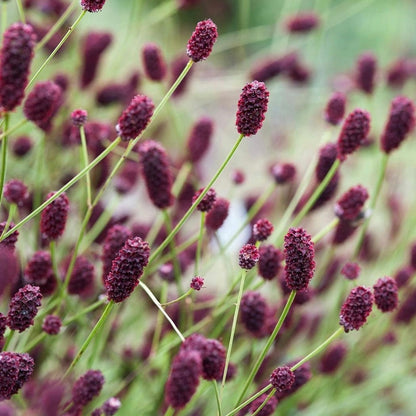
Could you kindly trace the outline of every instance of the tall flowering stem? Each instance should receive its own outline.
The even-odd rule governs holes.
[[[201,256],[203,238],[204,234],[204,226],[205,222],[206,212],[201,212],[200,221],[200,227],[198,239],[197,244],[197,248],[195,261],[195,265],[194,272],[195,276],[198,275],[199,271],[199,264]]]
[[[80,126],[81,148],[81,155],[83,160],[84,166],[85,167],[89,166],[88,165],[88,154],[86,138],[85,133],[85,129],[83,125]],[[91,187],[91,183],[90,172],[86,172],[86,188],[87,202],[87,206],[89,209],[92,203]]]
[[[16,0],[16,4],[18,11],[20,19],[22,23],[26,23],[26,21],[23,6],[21,0]]]
[[[5,180],[6,173],[7,159],[7,149],[8,135],[4,136],[1,145],[1,161],[0,182],[0,206],[1,206],[3,195],[3,191]],[[9,122],[9,114],[7,111],[4,116],[4,130],[7,131]]]

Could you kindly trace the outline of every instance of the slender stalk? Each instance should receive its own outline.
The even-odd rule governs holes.
[[[9,212],[8,217],[6,221],[6,223],[0,236],[0,238],[2,237],[4,233],[8,230],[9,226],[13,220],[14,217],[16,213],[17,207],[17,205],[13,203],[11,203],[9,208]]]
[[[1,145],[1,161],[0,182],[0,206],[1,206],[3,195],[3,190],[5,181],[7,162],[7,151],[8,143],[7,145],[8,138],[7,134],[3,139]],[[4,126],[4,130],[7,131],[9,122],[9,114],[7,111],[4,115],[4,119],[5,121]]]
[[[33,207],[37,208],[41,203],[42,193],[42,184],[44,184],[44,177],[45,155],[45,134],[42,135],[37,145],[35,159],[34,178],[34,184]],[[35,231],[37,231],[37,226]]]
[[[59,285],[63,284],[62,283],[60,278],[57,264],[56,249],[56,242],[54,241],[50,241],[49,248],[50,246],[50,251],[52,266],[55,277],[56,278]]]
[[[16,0],[16,4],[21,22],[25,24],[26,22],[23,6],[21,0]]]
[[[171,301],[167,302],[161,303],[161,306],[165,307],[171,305],[180,301],[187,297],[192,293],[193,293],[193,289],[189,289],[189,290],[179,297]]]
[[[152,354],[156,355],[159,346],[163,323],[163,314],[159,311],[156,319],[156,323],[152,341],[152,345],[151,350]],[[162,284],[161,293],[161,305],[164,306],[167,304],[163,302],[166,302],[168,290],[168,284],[165,280]]]
[[[273,396],[276,392],[276,389],[272,389],[272,390],[263,402],[252,415],[252,416],[256,416],[263,408],[267,403]]]
[[[194,275],[198,277],[199,269],[199,264],[201,256],[203,238],[204,236],[204,229],[206,213],[205,212],[201,212],[200,221],[200,227],[197,245],[196,255],[195,259],[194,270]]]
[[[0,33],[2,33],[5,31],[7,24],[7,2],[2,2],[1,5],[1,22]],[[0,39],[0,48],[2,44],[2,39]]]
[[[83,160],[84,166],[85,167],[87,167],[89,163],[88,158],[88,153],[86,139],[84,125],[80,126],[81,148],[81,155]],[[92,202],[91,191],[91,183],[90,172],[86,172],[86,187],[87,203],[87,207],[90,208]]]
[[[8,130],[6,128],[2,129],[4,130],[3,133],[0,134],[0,139],[3,139],[4,137],[9,135],[17,130],[29,121],[28,120],[27,118],[23,119],[18,123],[12,127]]]
[[[273,385],[269,384],[266,386],[261,390],[252,396],[244,402],[239,405],[239,406],[234,408],[231,412],[228,413],[224,416],[232,416],[238,412],[252,402],[263,394],[267,392],[272,386]]]
[[[47,336],[46,332],[40,332],[29,344],[22,349],[24,352],[28,352],[30,351],[47,337]]]
[[[164,415],[165,416],[173,416],[175,412],[175,409],[170,406],[169,406],[166,411]]]
[[[217,382],[216,380],[212,380],[212,383],[214,387],[216,402],[217,404],[218,416],[222,416],[222,411],[220,395]]]
[[[12,339],[15,333],[15,330],[10,330],[10,331],[6,337],[5,342],[3,347],[3,351],[6,351],[9,346]]]
[[[236,402],[236,405],[238,405],[246,393],[252,382],[266,355],[278,334],[289,311],[294,299],[296,295],[296,291],[292,291],[289,296],[285,306],[277,323],[265,346],[256,361],[250,372],[250,373]]]
[[[339,222],[339,218],[335,218],[314,236],[313,237],[311,241],[314,243],[316,243],[338,225]]]

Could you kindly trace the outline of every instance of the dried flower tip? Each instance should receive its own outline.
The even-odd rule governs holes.
[[[260,256],[259,251],[255,245],[250,244],[246,244],[240,249],[239,256],[239,266],[244,269],[247,270],[253,269],[259,260]]]
[[[24,205],[27,200],[29,196],[27,187],[24,183],[19,180],[14,179],[7,182],[4,186],[4,197],[9,203],[13,203],[20,207]]]
[[[361,54],[358,59],[357,64],[356,77],[356,81],[357,87],[367,94],[371,94],[373,91],[376,72],[377,66],[377,60],[373,53],[369,52]]]
[[[78,110],[74,110],[71,114],[71,119],[72,123],[75,127],[79,127],[83,126],[86,122],[88,117],[88,114],[86,110],[80,109],[76,109]]]
[[[410,132],[414,129],[415,123],[415,106],[411,100],[403,96],[399,96],[394,98],[391,104],[389,118],[381,138],[381,147],[384,152],[388,154],[393,150],[399,147],[402,142]]]
[[[346,103],[346,95],[340,92],[335,92],[330,98],[327,104],[325,111],[325,120],[329,123],[333,125],[338,125],[341,121],[345,115]]]
[[[282,254],[280,250],[271,245],[264,245],[259,248],[259,252],[260,256],[258,264],[258,272],[260,276],[267,280],[271,280],[276,277],[281,267]]]
[[[216,193],[214,189],[210,188],[199,203],[196,208],[198,210],[202,212],[206,212],[210,211],[213,207],[215,203],[216,199]],[[196,192],[193,197],[192,201],[193,205],[195,202],[204,190],[206,188],[202,188]]]
[[[81,6],[83,10],[90,12],[96,12],[101,11],[104,5],[106,0],[81,0]]]
[[[119,252],[117,256],[113,261],[111,271],[105,278],[105,284],[107,291],[108,299],[116,302],[120,302],[126,299],[133,291],[139,282],[140,277],[142,276],[144,267],[148,264],[150,249],[148,243],[139,237],[134,237],[126,241],[123,247]]]
[[[41,304],[42,295],[41,295],[39,287],[28,284],[20,289],[18,291],[12,298],[10,302],[8,315],[7,316],[7,324],[10,329],[22,332],[34,324],[34,318],[36,315]]]
[[[24,96],[24,91],[27,85],[30,65],[34,54],[34,49],[36,40],[36,36],[32,26],[21,23],[14,23],[4,32],[3,37],[2,48],[0,52],[0,107],[7,111],[12,111],[20,104]]]
[[[191,282],[190,284],[190,288],[192,288],[194,290],[198,291],[202,288],[204,284],[204,280],[202,277],[196,276],[194,277],[193,277]]]
[[[272,233],[274,229],[273,225],[269,220],[265,219],[260,219],[256,221],[256,222],[253,226],[253,231],[252,229],[253,236],[256,241],[264,241],[268,239]]]
[[[320,21],[318,16],[313,12],[303,12],[289,18],[286,24],[286,28],[288,32],[297,33],[305,33],[309,32],[319,26]]]
[[[321,358],[320,362],[319,367],[320,372],[324,374],[333,374],[341,365],[345,357],[347,352],[347,348],[344,342],[338,342],[329,346]]]
[[[274,163],[270,168],[270,172],[274,179],[277,184],[282,185],[293,181],[296,175],[296,168],[294,164],[290,163]]]
[[[147,126],[153,114],[154,108],[153,101],[148,97],[144,95],[136,95],[131,101],[128,107],[122,114],[116,127],[117,132],[123,141],[127,141],[135,138],[143,132]]]
[[[374,300],[377,307],[379,309],[383,312],[391,312],[397,307],[398,303],[398,288],[395,280],[390,277],[385,277],[379,279],[373,287],[374,293]]]
[[[315,270],[314,251],[314,244],[311,240],[311,236],[302,228],[290,228],[284,239],[284,254],[286,263],[285,268],[285,277],[286,283],[289,289],[298,291],[307,288],[310,280],[313,276]]]
[[[118,398],[114,397],[112,397],[109,399],[102,405],[101,410],[104,416],[114,416],[120,408],[121,406],[121,402]]]
[[[142,52],[142,56],[144,67],[146,74],[151,80],[156,81],[161,81],[165,77],[167,70],[165,62],[163,58],[162,53],[160,49],[156,44],[152,43],[148,43],[143,46]]]
[[[346,300],[342,306],[340,316],[340,323],[344,328],[345,332],[349,332],[351,330],[358,330],[363,326],[372,310],[374,298],[371,290],[363,286],[359,286],[351,290],[351,291]]]
[[[240,306],[241,320],[245,328],[251,333],[256,336],[261,333],[266,321],[267,305],[265,298],[258,292],[248,291],[242,297]]]
[[[46,316],[43,322],[42,327],[43,331],[47,333],[49,335],[55,335],[59,334],[62,324],[62,322],[59,316],[53,315],[49,315],[47,316]]]
[[[204,155],[208,149],[210,144],[213,132],[214,126],[213,120],[207,117],[201,117],[193,126],[188,139],[187,144],[187,148],[190,162],[191,161],[194,163],[198,162]]]
[[[244,136],[248,136],[256,134],[259,129],[260,129],[265,118],[265,114],[267,110],[268,102],[269,92],[263,82],[254,81],[244,86],[238,102],[238,110],[236,116],[236,121],[237,131]]]
[[[65,193],[63,193],[51,203],[42,211],[40,224],[40,228],[41,232],[47,239],[51,241],[56,240],[61,237],[65,229],[69,207],[69,201]],[[46,200],[52,197],[56,192],[52,192],[47,195]]]
[[[194,62],[198,62],[205,59],[209,56],[216,41],[218,36],[217,27],[211,19],[208,19],[203,21],[198,22],[194,31],[191,37],[188,42],[187,47],[187,54]]]
[[[275,390],[278,392],[283,392],[289,390],[292,386],[294,384],[295,378],[294,372],[289,368],[291,367],[283,366],[275,369],[272,373],[270,378],[270,382]]]
[[[358,278],[361,270],[359,265],[357,263],[347,262],[343,267],[341,270],[341,274],[347,279],[350,280],[354,280]]]
[[[357,185],[348,190],[337,202],[334,209],[335,213],[341,220],[348,221],[354,221],[360,214],[363,208],[364,204],[369,196],[367,190],[362,185]]]
[[[346,160],[347,155],[353,153],[360,145],[367,136],[370,129],[370,116],[368,112],[360,109],[356,109],[349,114],[344,122],[337,144],[338,152],[338,158],[342,161]]]
[[[229,201],[223,198],[217,198],[212,208],[206,215],[205,221],[206,227],[214,231],[216,231],[221,227],[228,216],[229,210]]]
[[[103,374],[98,370],[89,370],[76,381],[72,389],[72,400],[75,405],[83,407],[87,405],[95,397],[99,395],[105,382]]]

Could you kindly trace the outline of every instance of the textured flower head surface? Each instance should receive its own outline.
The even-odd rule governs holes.
[[[270,382],[275,390],[278,392],[283,392],[289,390],[292,386],[294,384],[295,378],[294,372],[287,366],[283,366],[275,369],[272,374],[270,378]]]
[[[224,223],[228,216],[229,210],[229,205],[230,205],[229,201],[224,198],[217,198],[213,206],[210,211],[206,214],[205,223],[207,228],[215,231],[219,229]]]
[[[377,307],[379,309],[383,312],[391,312],[397,307],[398,303],[398,289],[396,281],[390,277],[385,277],[379,279],[373,287],[374,293],[374,300]]]
[[[349,189],[337,202],[335,206],[335,213],[341,220],[348,221],[354,221],[359,216],[362,211],[364,205],[369,196],[367,189],[360,185],[358,185]]]
[[[96,12],[101,11],[104,5],[106,0],[81,0],[81,5],[82,9],[88,12]]]
[[[61,237],[65,229],[69,208],[69,201],[65,193],[63,193],[51,203],[42,211],[41,218],[40,227],[42,234],[44,234],[47,239],[51,241],[56,240]],[[51,198],[56,192],[52,192],[47,195],[46,199]]]
[[[206,193],[202,199],[197,206],[197,210],[201,212],[209,212],[213,207],[215,203],[216,199],[216,191],[212,188],[210,188]],[[200,188],[194,195],[191,203],[195,203],[195,202],[204,190],[206,188]]]
[[[254,237],[256,241],[264,241],[268,239],[272,233],[274,229],[273,225],[269,220],[265,219],[259,219],[253,226],[253,231],[252,229],[253,237]]]
[[[239,256],[239,264],[242,269],[248,270],[252,269],[256,265],[259,260],[260,256],[259,251],[255,245],[251,244],[246,244],[240,249]]]
[[[260,276],[267,280],[271,280],[277,276],[281,268],[281,263],[283,256],[280,250],[276,248],[272,245],[262,245],[259,249],[260,258],[258,264],[258,272]]]
[[[188,42],[187,47],[187,54],[194,62],[198,62],[205,59],[209,56],[216,41],[218,36],[217,28],[215,24],[211,19],[209,19],[202,21],[198,22],[194,31],[191,37]]]
[[[260,334],[265,324],[266,320],[267,306],[266,300],[259,292],[249,291],[242,296],[240,308],[241,320],[245,328],[251,333],[256,336]]]
[[[162,53],[158,45],[152,43],[148,43],[144,45],[142,51],[142,55],[144,67],[146,74],[148,78],[154,81],[162,81],[166,74],[167,70],[165,62],[163,58]]]
[[[89,370],[76,381],[72,389],[72,400],[75,405],[83,407],[93,400],[95,397],[99,395],[101,391],[105,381],[103,374],[98,370]]]
[[[327,104],[325,111],[325,120],[329,123],[333,125],[338,125],[344,117],[346,105],[346,95],[340,92],[335,92],[330,98]]]

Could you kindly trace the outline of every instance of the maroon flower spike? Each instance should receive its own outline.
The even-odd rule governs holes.
[[[72,389],[72,402],[77,406],[84,407],[96,397],[100,394],[105,381],[103,374],[98,370],[89,370],[76,381]]]
[[[360,55],[357,62],[356,77],[356,81],[357,87],[367,94],[371,94],[373,91],[376,72],[377,66],[377,62],[376,58],[373,53],[367,52]]]
[[[20,207],[24,205],[27,200],[29,196],[27,187],[24,183],[19,180],[14,179],[7,182],[4,186],[4,197],[9,203],[13,203]]]
[[[79,127],[83,126],[86,122],[88,117],[88,114],[86,110],[80,109],[76,109],[78,110],[74,110],[71,114],[71,119],[72,123],[75,127]]]
[[[390,277],[385,277],[379,279],[373,287],[374,293],[374,300],[377,307],[379,309],[383,312],[391,312],[397,307],[398,303],[398,288],[395,280]]]
[[[319,17],[313,12],[304,12],[296,15],[292,17],[287,21],[286,26],[287,31],[294,33],[306,33],[316,28],[319,24]]]
[[[209,212],[212,208],[214,206],[216,199],[216,193],[214,189],[210,188],[199,203],[196,208],[198,210],[201,212]],[[192,201],[193,205],[195,202],[204,190],[206,188],[202,188],[196,192],[193,197]]]
[[[408,66],[405,60],[400,59],[392,64],[388,69],[386,76],[387,84],[391,87],[395,88],[399,88],[403,86],[408,79],[410,74],[409,73]]]
[[[411,267],[403,267],[397,271],[394,277],[395,280],[398,287],[399,288],[400,288],[407,285],[414,273],[414,269]]]
[[[29,261],[24,271],[24,277],[27,282],[33,285],[41,286],[46,284],[51,274],[53,275],[52,263],[50,253],[43,251],[39,251],[34,253],[32,257]]]
[[[151,80],[156,81],[161,81],[165,77],[167,70],[165,62],[163,58],[162,53],[160,49],[156,44],[152,43],[148,43],[144,45],[142,51],[142,55],[144,67],[146,74]]]
[[[361,270],[359,265],[357,263],[347,262],[343,267],[341,270],[341,274],[347,279],[350,280],[354,280],[358,278]]]
[[[274,412],[276,408],[278,403],[278,398],[277,400],[276,396],[272,396],[268,401],[264,407],[257,413],[257,416],[271,416]],[[256,399],[250,404],[249,409],[250,413],[252,414],[261,406],[268,396],[268,395],[269,394],[265,393],[264,394],[260,396]]]
[[[276,163],[270,167],[270,172],[272,175],[274,179],[277,184],[282,185],[292,181],[296,175],[296,166],[291,163]]]
[[[2,48],[0,52],[0,107],[7,111],[12,111],[20,104],[24,96],[24,91],[27,85],[30,65],[34,54],[34,49],[36,41],[36,36],[32,26],[21,23],[14,23],[4,32],[3,37]]]
[[[211,19],[208,19],[203,21],[198,22],[194,31],[191,37],[188,42],[187,47],[187,54],[194,62],[198,62],[207,58],[210,54],[212,50],[213,46],[216,41],[218,36],[217,27]]]
[[[256,265],[259,260],[260,256],[259,251],[256,247],[255,245],[250,244],[246,244],[240,249],[239,256],[239,266],[243,269],[248,270],[252,269]]]
[[[343,93],[339,92],[335,92],[330,98],[327,104],[325,111],[325,120],[329,123],[333,125],[338,125],[341,121],[345,115],[346,101],[346,97]]]
[[[197,277],[193,277],[191,282],[190,284],[190,288],[192,288],[194,290],[198,291],[202,288],[204,284],[204,280],[202,277],[196,276]]]
[[[335,213],[341,220],[348,221],[352,221],[356,219],[360,214],[362,210],[365,203],[369,196],[367,191],[362,185],[357,185],[348,190],[337,202],[334,209]]]
[[[16,138],[12,146],[12,148],[14,155],[20,158],[20,157],[24,157],[27,153],[29,153],[32,148],[32,141],[29,137],[23,136]]]
[[[275,369],[272,373],[270,378],[270,382],[275,390],[278,392],[283,392],[289,390],[292,386],[294,384],[295,378],[294,372],[287,366],[283,366]]]
[[[0,401],[9,400],[11,396],[17,393],[23,385],[29,379],[33,372],[34,368],[34,361],[28,354],[24,353],[25,354],[10,352],[0,352]]]
[[[188,62],[187,56],[179,56],[173,61],[171,65],[172,79],[172,84],[173,84],[186,67]],[[180,83],[175,90],[172,95],[175,97],[182,95],[186,90],[191,74],[193,71],[193,67],[191,67],[186,76]]]
[[[236,116],[236,121],[237,131],[241,134],[245,136],[255,135],[262,126],[267,109],[268,103],[269,92],[263,82],[254,81],[244,86],[238,102],[238,110]]]
[[[121,402],[118,398],[114,397],[112,397],[106,401],[102,406],[101,409],[104,416],[111,416],[115,415],[120,408],[121,406]]]
[[[194,163],[198,162],[204,155],[208,149],[210,144],[213,132],[214,126],[212,119],[205,117],[201,117],[193,126],[188,139],[187,144],[187,149],[190,161]]]
[[[7,324],[10,329],[22,332],[34,324],[34,318],[36,315],[41,304],[42,295],[41,295],[39,287],[28,284],[19,290],[12,298],[10,302],[8,315],[7,316]]]
[[[281,400],[285,397],[289,396],[294,393],[309,381],[312,376],[311,371],[310,365],[307,361],[294,371],[295,380],[291,388],[284,392],[277,392],[276,394],[279,400]],[[289,368],[296,364],[299,360],[286,364]]]
[[[90,294],[94,286],[94,266],[88,259],[83,256],[77,257],[69,280],[68,287],[68,293],[72,295],[78,295],[82,296]]]
[[[389,118],[381,138],[381,147],[384,152],[388,154],[393,150],[399,147],[402,142],[413,129],[415,125],[415,106],[411,100],[403,96],[399,96],[394,98],[391,104]]]
[[[271,280],[276,277],[281,267],[282,254],[280,250],[271,245],[264,245],[259,248],[259,252],[260,256],[258,264],[258,272],[260,276],[267,280]]]
[[[119,252],[117,256],[113,261],[111,271],[105,278],[105,284],[107,291],[108,299],[117,303],[126,299],[133,291],[139,282],[140,277],[142,276],[144,267],[148,264],[150,249],[148,243],[139,237],[134,237],[126,241],[123,247]]]
[[[329,346],[328,348],[321,358],[319,366],[319,371],[324,374],[333,374],[341,365],[345,357],[347,352],[347,348],[344,342],[338,342]]]
[[[63,193],[45,208],[42,212],[41,217],[40,228],[41,232],[48,240],[52,241],[56,240],[61,237],[65,229],[69,207],[69,201],[65,193]],[[52,192],[47,195],[47,199],[51,198],[56,192]]]
[[[298,291],[307,288],[310,280],[313,276],[315,270],[314,251],[314,244],[311,240],[311,236],[302,228],[290,228],[284,239],[284,254],[286,263],[285,268],[285,277],[286,283],[289,289]]]
[[[175,409],[182,409],[190,400],[196,391],[199,384],[199,378],[202,372],[202,360],[200,354],[194,350],[188,351],[181,350],[175,357],[172,363],[168,380],[166,384],[165,397],[167,404],[171,406]]]
[[[81,0],[81,6],[83,10],[90,12],[96,12],[101,11],[104,5],[106,0]]]
[[[370,129],[370,116],[368,112],[360,109],[356,109],[350,113],[344,122],[337,144],[338,152],[338,158],[342,161],[346,160],[347,155],[352,153],[356,150],[367,136]]]
[[[334,143],[328,143],[321,148],[320,147],[319,154],[319,158],[315,170],[315,175],[318,182],[322,182],[330,170],[332,166],[335,162],[337,158],[337,145]]]
[[[16,229],[11,235],[4,239],[0,242],[0,247],[4,247],[13,250],[15,249],[15,245],[17,241],[19,234],[19,233]],[[6,222],[2,222],[1,224],[0,222],[0,235],[2,234],[6,225]],[[15,225],[12,221],[9,225],[7,232],[8,231],[10,231]]]
[[[62,324],[62,322],[59,316],[53,315],[50,315],[46,316],[43,322],[42,327],[43,331],[49,335],[55,335],[59,334]]]
[[[265,324],[266,320],[267,308],[267,304],[265,298],[261,294],[257,292],[249,291],[244,294],[241,300],[240,308],[241,314],[241,320],[245,328],[251,333],[256,336],[260,334]]]
[[[286,69],[281,57],[276,59],[267,59],[255,66],[250,72],[250,79],[254,79],[263,82],[265,82],[272,79],[280,74]]]
[[[148,97],[144,95],[136,95],[131,101],[128,107],[122,114],[118,121],[116,129],[120,137],[124,142],[135,138],[143,132],[149,123],[154,111],[154,105],[152,100]]]
[[[351,330],[358,330],[363,326],[372,310],[374,298],[371,290],[363,286],[359,286],[351,290],[351,291],[346,300],[342,306],[340,316],[340,325],[344,327],[345,332],[347,333]]]
[[[256,221],[256,222],[253,226],[253,236],[256,241],[265,241],[272,233],[274,229],[274,228],[272,224],[269,220],[265,219],[260,219]]]
[[[162,209],[169,207],[173,202],[173,195],[171,194],[172,182],[172,175],[169,166],[169,162],[167,154],[164,148],[157,142],[151,140],[141,143],[139,149],[139,153],[141,157],[140,161],[142,173],[144,177],[148,194],[154,205],[159,208]]]
[[[216,231],[221,227],[228,216],[229,210],[229,201],[223,198],[217,198],[212,208],[206,215],[205,221],[206,227],[214,231]]]

